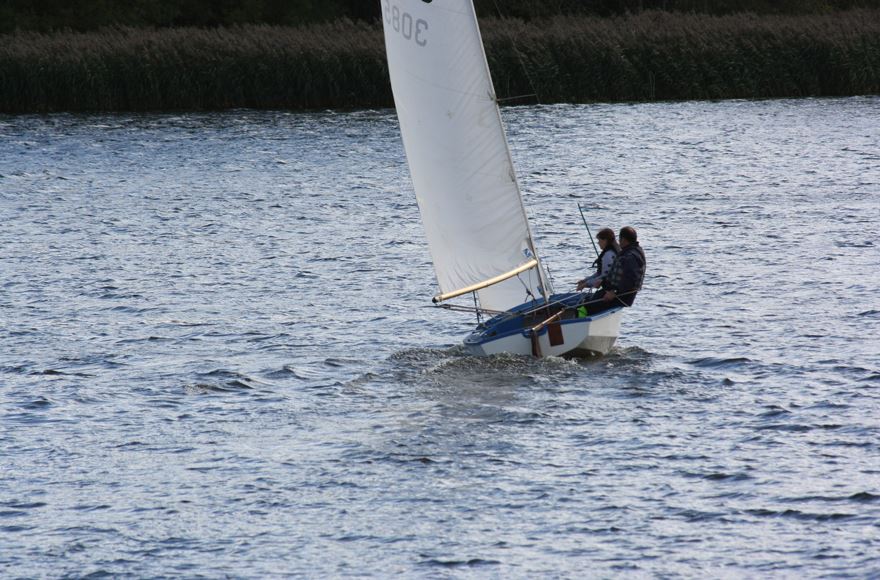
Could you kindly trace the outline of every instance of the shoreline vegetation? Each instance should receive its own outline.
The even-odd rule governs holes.
[[[516,104],[545,103],[841,96],[880,94],[880,9],[870,8],[817,14],[771,15],[742,14],[716,15],[651,11],[612,17],[573,15],[530,20],[482,18],[481,28],[499,100]],[[380,23],[344,19],[333,22],[286,27],[256,24],[215,27],[141,28],[115,27],[83,32],[14,32],[0,35],[0,113],[220,110],[234,108],[279,109],[377,108],[393,106]]]

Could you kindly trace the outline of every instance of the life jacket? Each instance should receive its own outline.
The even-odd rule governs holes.
[[[636,269],[636,274],[638,281],[636,285],[636,291],[641,291],[643,282],[646,271],[646,258],[643,248],[636,242],[630,246],[630,247],[635,255],[637,264]]]
[[[602,272],[603,259],[606,253],[611,252],[615,254],[615,257],[618,253],[614,248],[609,245],[604,248],[592,265],[596,270],[596,275],[608,274],[608,272]]]
[[[646,268],[646,257],[642,248],[637,242],[633,242],[622,250],[613,264],[611,270],[604,278],[602,284],[602,288],[606,290],[611,290],[620,291],[619,286],[625,269],[634,276],[635,280],[634,288],[629,291],[634,293],[641,290]]]

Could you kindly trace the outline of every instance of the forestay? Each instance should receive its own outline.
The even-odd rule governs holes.
[[[549,296],[550,290],[536,253],[501,120],[473,6],[472,0],[382,0],[387,59],[403,142],[441,293],[453,293],[498,279],[505,279],[477,291],[483,308],[505,311],[528,300],[530,294],[540,298],[542,284]],[[534,267],[512,274],[531,263]]]

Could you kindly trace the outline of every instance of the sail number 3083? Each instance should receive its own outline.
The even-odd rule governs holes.
[[[393,4],[388,0],[383,0],[383,15],[386,23],[395,31],[401,34],[405,39],[414,41],[418,45],[423,47],[426,46],[428,41],[425,34],[428,29],[428,22],[423,19],[414,19],[412,15],[405,11],[401,11],[397,5]]]

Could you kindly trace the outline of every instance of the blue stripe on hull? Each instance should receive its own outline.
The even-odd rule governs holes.
[[[478,346],[513,335],[522,334],[534,324],[538,324],[543,320],[529,321],[529,325],[525,324],[526,320],[524,315],[516,315],[520,313],[531,312],[545,304],[545,300],[541,298],[518,306],[503,314],[498,315],[479,325],[463,342],[467,345]],[[580,293],[555,294],[550,297],[550,303],[555,305],[563,305],[569,308],[575,308],[584,300],[584,295]],[[622,309],[616,308],[583,318],[574,318],[560,321],[560,325],[566,325],[592,321],[600,319]],[[546,326],[537,335],[542,336],[549,332]]]

